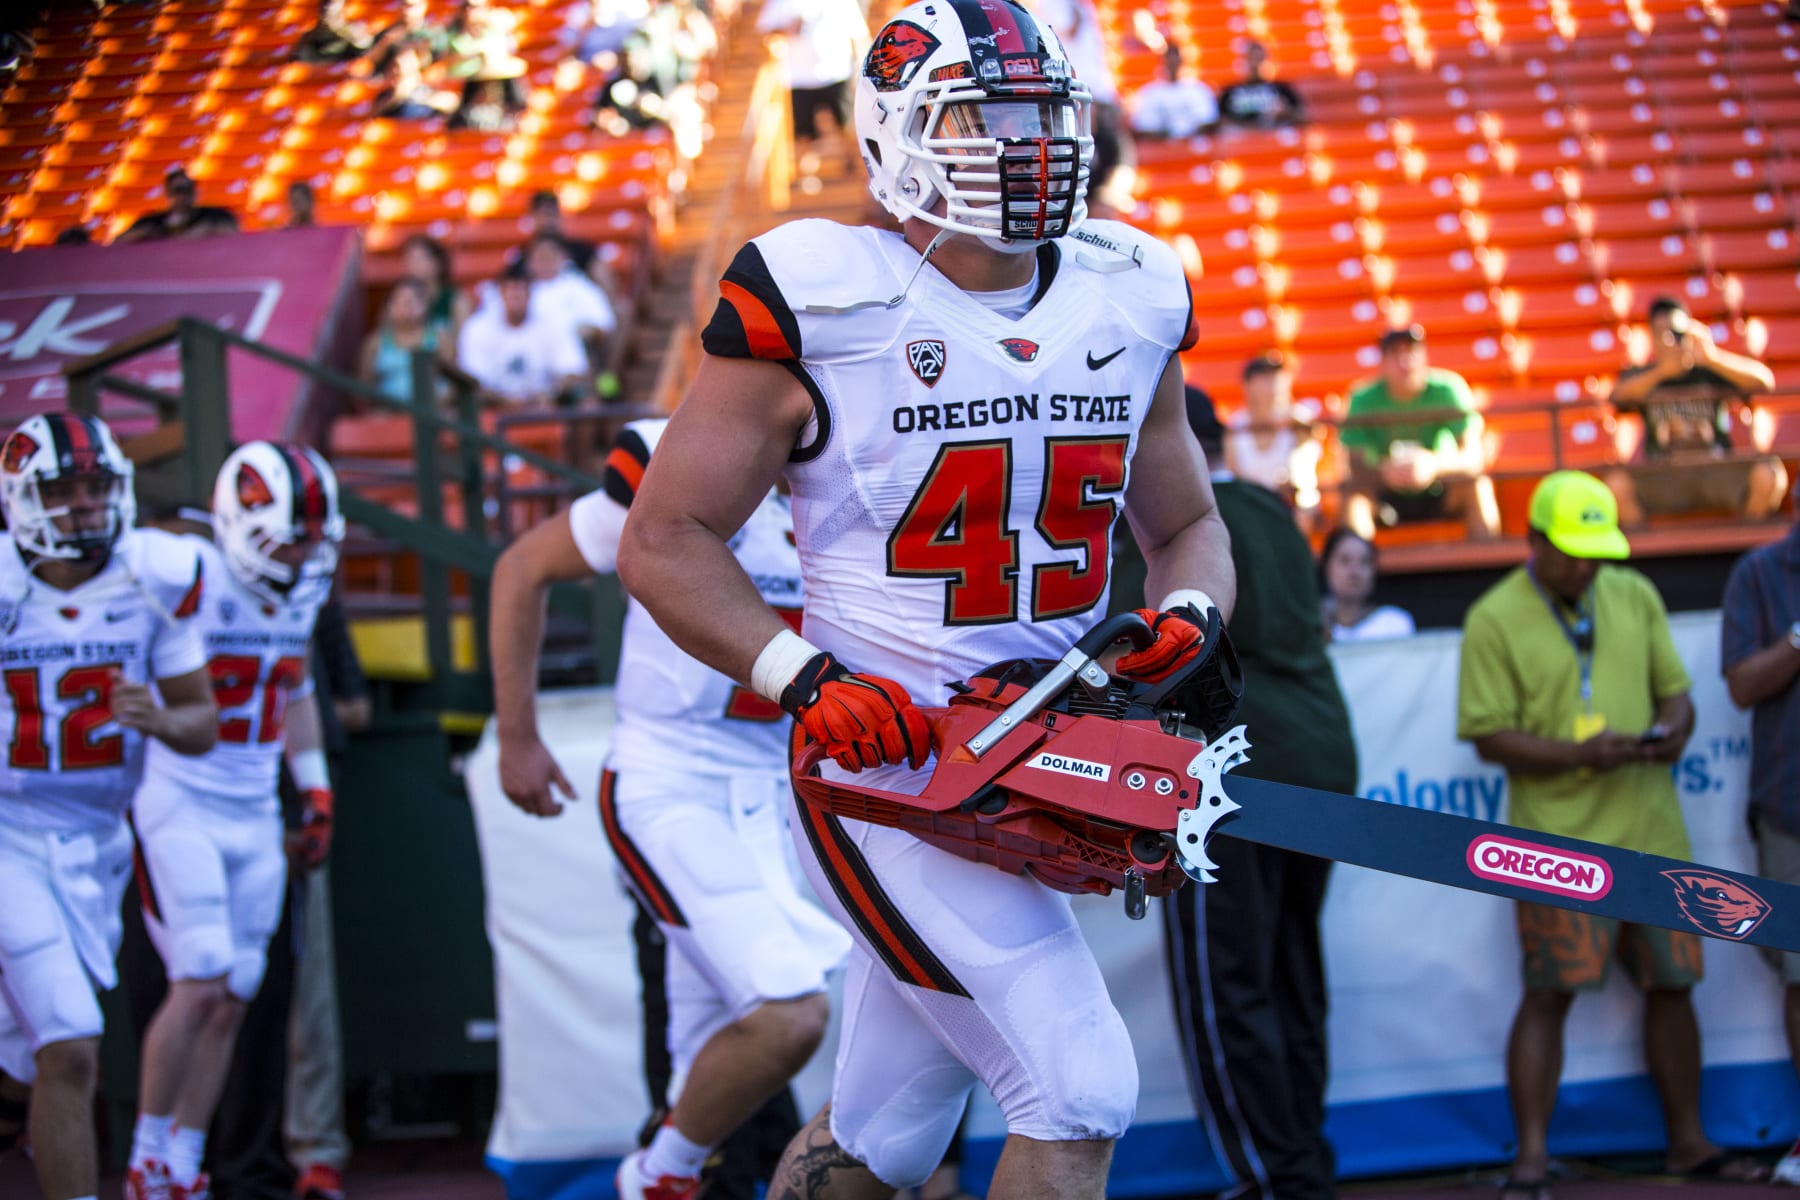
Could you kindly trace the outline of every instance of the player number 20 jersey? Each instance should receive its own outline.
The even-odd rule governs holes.
[[[668,637],[636,599],[628,600],[616,690],[618,721],[607,762],[613,770],[666,768],[674,761],[698,770],[784,770],[790,721],[780,707],[687,654]],[[619,534],[637,485],[667,422],[657,419],[631,422],[621,432],[607,460],[604,487],[579,499],[570,510],[571,530],[584,558],[597,573],[614,571]],[[731,540],[731,548],[767,603],[798,629],[804,598],[788,498],[770,493]]]

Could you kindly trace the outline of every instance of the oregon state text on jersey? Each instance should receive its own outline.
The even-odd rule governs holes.
[[[610,770],[667,769],[673,751],[703,770],[783,770],[786,760],[788,719],[778,706],[691,657],[670,639],[635,598],[628,599],[616,691],[630,700],[619,704],[617,732],[607,755]],[[584,558],[597,573],[614,571],[620,529],[650,456],[667,422],[656,419],[631,422],[621,431],[608,458],[602,488],[577,500],[570,510],[571,533]],[[804,599],[788,499],[771,492],[728,544],[767,602],[798,628]]]
[[[1111,533],[1129,476],[1130,458],[1156,386],[1171,356],[1190,339],[1191,305],[1180,263],[1167,247],[1121,224],[1096,221],[1038,250],[1036,301],[1018,320],[995,313],[927,265],[900,305],[838,314],[822,310],[899,293],[920,257],[898,234],[803,219],[747,243],[724,276],[721,301],[702,337],[709,354],[779,360],[810,390],[816,412],[788,464],[802,565],[809,589],[804,636],[860,671],[894,678],[922,704],[943,703],[946,685],[1008,656],[1059,656],[1106,605]]]
[[[271,812],[278,808],[277,784],[283,745],[283,723],[288,702],[311,691],[308,652],[319,603],[274,606],[243,585],[227,566],[223,554],[210,539],[191,535],[183,538],[203,560],[209,585],[193,620],[204,641],[206,662],[219,715],[218,740],[210,751],[198,757],[181,756],[160,743],[150,746],[145,775],[193,794],[231,800],[233,805]]]
[[[140,778],[145,758],[145,736],[120,726],[112,717],[109,697],[115,678],[137,683],[186,674],[204,666],[204,651],[192,618],[216,579],[185,540],[156,530],[132,530],[121,536],[106,564],[95,576],[67,592],[52,587],[33,576],[10,537],[0,549],[0,737],[4,738],[0,772],[0,821],[22,828],[71,832],[107,827],[120,821]]]

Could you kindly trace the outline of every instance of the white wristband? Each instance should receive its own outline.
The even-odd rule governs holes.
[[[291,754],[287,760],[288,769],[297,790],[304,792],[314,790],[330,790],[331,786],[326,756],[322,749],[315,748]]]
[[[784,691],[807,662],[819,653],[819,649],[791,630],[783,629],[770,640],[759,654],[752,667],[750,678],[751,689],[778,705]]]
[[[1177,589],[1164,597],[1158,609],[1159,612],[1168,612],[1183,605],[1192,604],[1202,616],[1209,610],[1217,607],[1214,601],[1204,592],[1197,589]]]

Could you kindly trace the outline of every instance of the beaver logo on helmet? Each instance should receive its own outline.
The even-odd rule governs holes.
[[[240,466],[236,479],[237,496],[240,504],[247,510],[256,510],[274,503],[274,497],[268,483],[255,468],[246,463]]]
[[[26,462],[39,448],[38,443],[23,431],[15,431],[5,442],[3,451],[0,451],[0,469],[10,473],[15,473],[21,470]]]
[[[1772,912],[1772,905],[1739,881],[1720,874],[1695,868],[1661,872],[1674,885],[1678,905],[1686,919],[1706,933],[1730,940],[1743,940]]]
[[[939,40],[923,28],[909,21],[900,20],[890,23],[875,40],[866,58],[864,73],[879,91],[896,91],[907,87],[920,66],[940,45]]]

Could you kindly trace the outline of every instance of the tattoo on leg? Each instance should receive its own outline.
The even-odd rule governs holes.
[[[834,1182],[847,1183],[846,1195],[864,1195],[876,1179],[867,1167],[836,1143],[829,1127],[829,1103],[790,1143],[777,1168],[769,1189],[769,1200],[821,1200],[832,1195]],[[845,1172],[852,1173],[848,1180],[841,1176]]]

